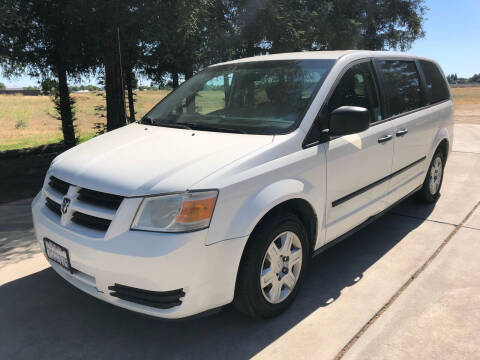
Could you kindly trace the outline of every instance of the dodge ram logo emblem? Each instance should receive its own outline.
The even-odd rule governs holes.
[[[71,201],[69,198],[65,197],[64,196],[61,208],[61,212],[64,214],[66,214]]]

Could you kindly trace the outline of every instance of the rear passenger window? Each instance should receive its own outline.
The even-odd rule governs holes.
[[[424,100],[420,84],[419,76],[414,61],[388,60],[380,60],[379,64],[383,77],[386,94],[386,99],[389,106],[390,115],[393,116],[416,109],[424,105]]]
[[[425,78],[429,103],[432,104],[446,100],[450,98],[448,86],[442,74],[436,65],[430,61],[420,60],[420,64]]]
[[[371,122],[374,122],[382,119],[378,97],[378,94],[374,78],[372,72],[372,68],[370,62],[364,62],[353,66],[347,70],[340,80],[331,97],[328,104],[328,111],[329,113],[342,106],[355,106],[365,108],[369,110]]]

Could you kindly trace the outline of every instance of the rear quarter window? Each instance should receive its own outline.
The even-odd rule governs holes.
[[[420,79],[415,62],[407,60],[380,60],[378,63],[382,74],[390,116],[394,116],[400,114],[422,107],[425,102],[420,83]]]
[[[423,60],[419,60],[424,75],[426,84],[426,88],[429,104],[437,103],[449,99],[450,97],[448,86],[442,74],[437,65],[429,61]]]

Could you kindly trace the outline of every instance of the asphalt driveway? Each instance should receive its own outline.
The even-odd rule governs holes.
[[[0,205],[0,359],[73,359],[96,358],[106,359],[153,358],[247,358],[251,357],[284,359],[383,358],[474,358],[479,354],[480,312],[480,200],[480,125],[456,124],[454,150],[448,159],[441,198],[435,206],[421,206],[408,199],[385,216],[314,259],[309,277],[293,306],[280,317],[265,321],[255,321],[239,315],[229,306],[208,317],[179,321],[168,321],[149,318],[115,307],[84,294],[67,283],[50,269],[34,240],[28,200]]]

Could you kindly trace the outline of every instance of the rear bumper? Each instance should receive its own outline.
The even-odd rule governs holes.
[[[205,242],[208,230],[179,234],[154,233],[128,230],[107,239],[92,238],[62,226],[52,211],[45,207],[43,195],[39,193],[32,205],[33,221],[37,239],[43,249],[43,239],[47,238],[68,249],[73,273],[68,272],[54,262],[50,262],[54,270],[70,283],[87,293],[100,299],[121,307],[153,316],[168,318],[180,318],[194,315],[230,303],[233,299],[237,272],[241,256],[247,237],[232,239],[206,246]],[[114,288],[115,284],[162,294],[180,289],[185,294],[179,297],[181,303],[167,308],[160,308],[148,303],[139,303],[119,298]]]

